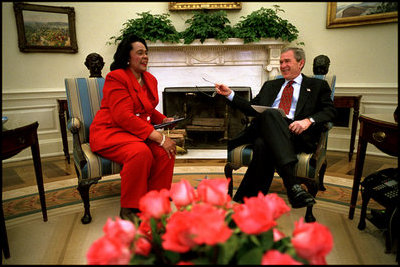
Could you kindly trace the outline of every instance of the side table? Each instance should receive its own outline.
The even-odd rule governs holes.
[[[353,108],[353,117],[351,129],[351,137],[349,153],[349,160],[350,162],[352,158],[355,145],[355,140],[357,127],[359,112],[361,98],[362,96],[361,95],[355,96],[345,96],[335,95],[334,100],[334,106],[337,108]]]
[[[394,122],[393,114],[389,119],[390,114],[384,114],[388,116],[376,115],[361,115],[359,119],[360,123],[359,140],[358,145],[356,162],[352,190],[349,213],[348,218],[353,220],[358,195],[363,168],[368,142],[374,145],[381,151],[392,156],[399,156],[399,145],[398,141],[399,137],[399,132],[398,123]]]
[[[45,198],[40,153],[37,132],[38,126],[38,122],[34,122],[34,123],[21,127],[13,129],[2,131],[2,136],[1,159],[2,161],[11,157],[19,153],[30,146],[31,149],[35,172],[37,185],[40,199],[43,221],[48,221]],[[1,238],[1,245],[5,258],[9,258],[10,256],[4,218],[3,208],[1,207],[0,216],[1,230],[0,234]],[[2,177],[1,179],[1,190],[2,188]]]
[[[64,154],[68,162],[69,164],[70,162],[70,157],[69,152],[67,135],[66,124],[65,115],[68,121],[69,117],[68,106],[68,104],[66,99],[57,99],[58,104],[58,108],[60,127],[62,140],[63,144],[63,148]]]

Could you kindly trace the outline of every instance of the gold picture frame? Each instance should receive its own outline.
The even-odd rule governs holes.
[[[169,2],[169,11],[192,10],[213,9],[239,9],[243,8],[241,2]]]
[[[354,2],[330,2],[329,1],[327,11],[327,21],[326,28],[335,28],[365,25],[382,23],[397,22],[398,20],[398,11],[389,12],[385,12],[367,15],[363,14],[368,8],[373,8],[373,5],[378,5],[383,2],[358,2],[358,5],[354,5]],[[338,3],[340,3],[339,7]]]
[[[77,53],[78,49],[76,36],[75,21],[75,12],[73,7],[60,7],[21,3],[15,2],[13,7],[16,19],[18,38],[18,45],[21,52],[48,52],[71,53]]]

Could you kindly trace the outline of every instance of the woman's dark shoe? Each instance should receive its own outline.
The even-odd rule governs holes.
[[[316,203],[313,197],[305,190],[298,184],[294,184],[290,189],[289,188],[287,193],[288,195],[289,203],[291,204],[292,208],[301,208],[311,206],[315,204]]]
[[[138,222],[139,218],[137,215],[137,214],[139,211],[138,209],[134,208],[122,208],[121,206],[120,213],[120,218],[122,219],[132,221],[130,222],[134,223]]]

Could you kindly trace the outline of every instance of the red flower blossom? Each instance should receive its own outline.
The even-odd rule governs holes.
[[[295,228],[293,234],[292,243],[295,249],[297,254],[301,257],[308,260],[310,264],[319,265],[326,264],[325,256],[330,252],[333,246],[333,239],[332,235],[327,227],[316,222],[308,223],[304,223],[304,219],[300,218],[299,222],[295,222]]]
[[[226,225],[225,218],[225,212],[207,203],[203,203],[199,204],[195,204],[190,211],[180,211],[173,214],[172,215],[166,226],[166,231],[162,238],[164,240],[162,244],[163,248],[169,250],[182,253],[188,251],[195,246],[204,244],[209,245],[214,245],[218,243],[222,243],[228,240],[232,233],[232,230]]]
[[[128,264],[130,261],[132,255],[127,245],[122,243],[115,239],[111,239],[106,236],[103,236],[94,242],[89,249],[86,255],[87,260],[89,265],[111,265]]]
[[[141,211],[143,216],[149,218],[154,218],[159,219],[163,216],[171,212],[171,207],[169,197],[169,190],[163,189],[159,191],[154,190],[150,191],[140,199],[139,204],[139,208]]]
[[[268,250],[263,256],[261,262],[262,265],[301,265],[303,264],[295,260],[290,256],[288,254],[284,254],[280,252],[277,250]]]
[[[195,199],[195,191],[194,189],[188,181],[184,179],[181,180],[181,181],[177,183],[173,183],[170,190],[170,195],[175,205],[179,208],[183,206],[186,206],[192,203]]]
[[[218,206],[224,206],[228,205],[232,198],[227,194],[227,189],[229,182],[229,180],[222,178],[220,179],[204,179],[198,184],[197,191],[199,200],[208,203]]]
[[[259,234],[269,230],[276,225],[275,219],[276,209],[271,207],[265,199],[261,192],[257,197],[244,198],[244,204],[235,206],[233,207],[234,213],[232,216],[233,219],[242,232],[249,234]]]

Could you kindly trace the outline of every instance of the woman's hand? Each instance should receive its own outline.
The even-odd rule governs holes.
[[[167,153],[169,158],[170,158],[176,155],[176,142],[167,136],[165,136],[165,141],[163,145],[162,146]]]
[[[161,146],[163,147],[163,148],[167,153],[169,158],[174,157],[172,156],[176,155],[176,142],[174,141],[170,138],[155,130],[153,130],[153,132],[149,135],[148,139],[149,139],[155,142]]]

